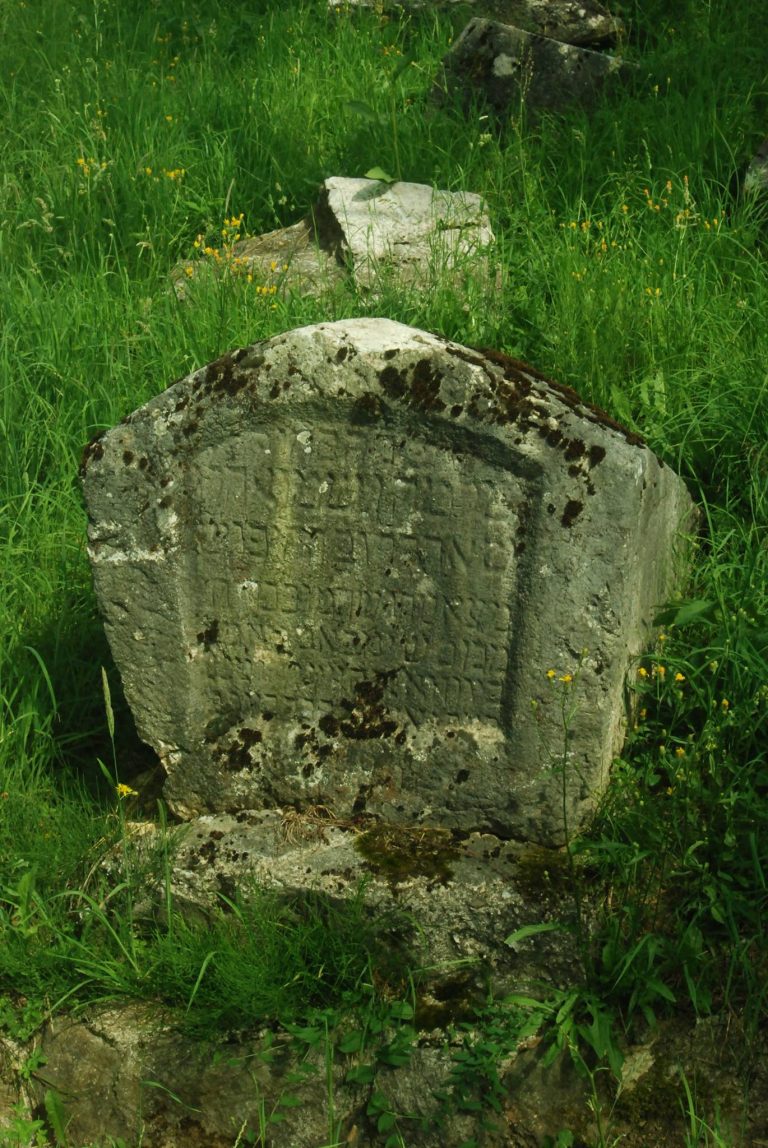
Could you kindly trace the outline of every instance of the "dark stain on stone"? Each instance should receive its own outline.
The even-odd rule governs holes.
[[[411,388],[414,405],[425,411],[443,411],[446,404],[440,398],[441,377],[435,370],[430,359],[425,358],[418,361],[414,367]]]
[[[566,527],[571,527],[582,512],[584,508],[584,504],[576,500],[569,500],[566,504],[565,508],[561,517],[561,524]]]
[[[460,784],[469,779],[470,773],[468,769],[460,769],[456,774],[454,779],[457,784]]]
[[[347,711],[349,716],[339,722],[339,732],[349,739],[362,740],[390,737],[398,731],[398,723],[387,716],[387,711],[383,701],[384,690],[387,684],[399,670],[377,672],[371,680],[360,681],[355,684],[355,698],[353,702],[343,700],[341,704]]]
[[[272,711],[265,711],[261,714],[264,721],[269,722],[273,720],[274,714]]]
[[[339,708],[345,716],[338,716],[332,713],[323,714],[318,723],[318,729],[328,737],[343,736],[352,740],[362,740],[393,737],[397,745],[404,744],[406,731],[400,729],[398,722],[390,718],[383,700],[384,690],[387,683],[400,671],[395,670],[377,672],[371,680],[366,680],[355,683],[353,699],[343,698],[339,700]]]
[[[450,409],[450,413],[453,418],[458,418],[463,412],[463,405],[459,404],[454,404]]]
[[[368,425],[378,420],[384,412],[385,408],[381,398],[373,392],[364,392],[354,403],[352,407],[351,418],[352,423],[356,425]]]
[[[84,476],[88,466],[91,461],[99,461],[103,458],[104,452],[104,448],[101,439],[105,432],[94,437],[84,448],[81,458],[79,470],[80,475]]]
[[[182,429],[182,432],[185,437],[189,437],[199,430],[199,425],[197,421],[193,419],[184,425]]]
[[[352,813],[353,817],[359,816],[365,812],[367,799],[370,791],[370,786],[364,785],[360,785],[358,792],[352,807]]]
[[[170,475],[165,475],[160,481],[160,486],[164,488],[168,486],[173,480]]]
[[[149,461],[147,457],[143,456],[138,459],[138,466],[140,470],[146,470],[149,465]]]
[[[336,363],[341,363],[345,361],[349,354],[349,347],[340,347],[336,354],[335,359]]]
[[[125,450],[123,453],[123,461],[125,465],[129,465],[133,462],[134,456],[133,452],[129,450]]]
[[[239,742],[237,742],[222,754],[224,768],[230,772],[239,772],[247,768],[252,765],[251,757],[247,748]]]
[[[249,727],[242,727],[239,731],[239,738],[243,745],[248,748],[263,741],[263,735],[260,730]]]
[[[209,839],[201,844],[198,850],[199,857],[211,863],[214,862],[218,852],[218,848],[215,842],[209,838]]]
[[[231,903],[236,902],[238,892],[236,883],[232,875],[228,874],[220,873],[217,876],[218,891],[221,899],[221,911],[225,913],[233,911],[230,906]],[[245,855],[243,860],[248,860]],[[187,1137],[187,1143],[191,1142]],[[198,1123],[197,1128],[201,1128]],[[204,1137],[207,1134],[203,1132]]]
[[[582,472],[578,465],[573,464],[568,467],[568,472],[569,476],[574,477],[578,477]]]
[[[604,460],[606,452],[605,449],[601,446],[594,444],[589,448],[588,455],[590,469],[598,465]]]
[[[540,433],[545,439],[550,446],[556,447],[560,445],[563,439],[562,431],[558,427],[552,428],[543,425],[540,429]]]
[[[382,388],[392,399],[400,399],[404,397],[407,391],[407,387],[401,372],[395,368],[390,366],[382,370],[379,375],[379,381]]]
[[[204,386],[211,392],[224,393],[234,398],[248,383],[248,376],[246,372],[236,373],[234,368],[247,352],[244,348],[238,351],[223,355],[208,366],[204,376]]]
[[[172,498],[169,496],[165,496],[159,500],[158,505],[161,508],[166,509],[172,505]]]
[[[218,641],[219,631],[219,621],[215,619],[196,635],[198,644],[203,645],[207,650]]]
[[[572,439],[568,441],[565,450],[565,460],[571,461],[582,457],[586,452],[586,446],[583,440],[579,439]]]
[[[434,368],[430,359],[425,358],[420,360],[410,369],[399,370],[391,366],[383,369],[379,374],[379,382],[385,393],[395,400],[403,400],[412,408],[427,412],[442,412],[445,408],[445,404],[440,397],[441,378]]]
[[[506,379],[516,384],[518,388],[523,385],[530,389],[530,378],[546,383],[575,414],[592,422],[606,427],[622,435],[629,445],[645,446],[642,436],[630,430],[615,420],[600,408],[581,399],[575,390],[548,377],[531,365],[493,349],[484,347],[473,348],[482,357],[480,360],[452,348],[453,353],[476,366],[482,366],[484,359],[502,368]]]
[[[386,360],[390,360],[398,355],[398,349],[387,349],[383,354],[383,358]]]

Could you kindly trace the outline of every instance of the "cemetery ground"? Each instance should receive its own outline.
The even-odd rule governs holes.
[[[398,1063],[416,1040],[424,952],[395,957],[357,902],[339,914],[287,905],[257,889],[240,891],[213,921],[196,922],[169,911],[150,927],[133,913],[149,864],[160,874],[173,862],[173,825],[149,860],[134,850],[127,823],[165,816],[143,779],[153,762],[135,735],[95,608],[77,472],[83,444],[180,377],[231,349],[309,323],[365,315],[386,316],[470,345],[504,350],[565,384],[639,434],[686,481],[702,512],[690,582],[681,600],[660,605],[655,641],[633,671],[630,734],[594,823],[562,853],[577,911],[589,899],[598,921],[580,937],[584,976],[559,996],[484,1002],[477,1014],[440,1018],[464,1036],[446,1104],[500,1108],[499,1061],[534,1031],[591,1079],[620,1076],[623,1037],[670,1015],[723,1016],[741,1048],[746,1115],[756,1042],[768,1001],[768,273],[760,202],[737,198],[738,175],[766,132],[763,6],[719,0],[613,5],[630,27],[625,53],[638,69],[594,109],[528,123],[523,109],[499,125],[482,109],[429,101],[442,56],[463,24],[461,12],[395,15],[327,9],[320,1],[280,5],[67,0],[53,5],[14,2],[0,13],[2,76],[0,475],[0,1026],[12,1040],[26,1040],[52,1015],[110,1000],[153,1000],[169,1007],[202,1039],[265,1023],[343,1055],[369,1050],[368,1066]],[[459,296],[452,278],[429,293],[394,283],[372,295],[349,284],[315,299],[256,282],[229,257],[234,240],[294,223],[307,211],[323,178],[362,175],[377,168],[391,177],[481,193],[489,204],[500,272],[491,285],[482,270]],[[679,1086],[680,1144],[732,1145],[709,1102],[683,1077]],[[2,1145],[66,1143],[53,1091],[41,1113],[19,1112]],[[541,666],[566,725],[580,701],[578,665]],[[420,1143],[397,1114],[375,1106],[370,1117],[391,1145]],[[171,270],[183,259],[219,266],[221,274],[192,276],[183,302],[171,288]],[[108,889],[102,861],[124,850],[127,881]],[[611,1144],[609,1105],[597,1121],[596,1144]],[[23,1072],[44,1071],[32,1056]]]

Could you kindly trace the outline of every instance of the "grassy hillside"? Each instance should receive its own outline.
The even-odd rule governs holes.
[[[768,125],[764,5],[727,0],[621,3],[635,76],[596,107],[530,125],[522,110],[496,126],[483,109],[429,104],[439,61],[463,24],[462,13],[394,17],[326,11],[322,0],[282,4],[173,0],[14,0],[0,8],[0,768],[0,1021],[13,1033],[29,1032],[59,1002],[146,993],[186,1004],[211,950],[204,937],[137,936],[127,888],[82,929],[83,907],[100,905],[95,864],[123,832],[127,805],[104,776],[125,782],[151,761],[135,736],[97,616],[85,548],[85,518],[76,476],[83,443],[187,372],[231,349],[308,322],[379,313],[469,344],[493,346],[529,361],[643,434],[651,447],[686,479],[703,512],[691,587],[663,615],[655,647],[637,668],[638,718],[608,797],[588,838],[572,843],[610,887],[601,934],[585,951],[585,983],[612,1023],[674,1009],[731,1010],[748,1040],[765,1016],[768,978],[768,365],[768,277],[760,205],[735,199],[738,178]],[[268,294],[241,275],[202,278],[182,305],[168,285],[176,261],[299,220],[327,175],[361,175],[375,165],[405,179],[484,194],[499,242],[502,288],[490,294],[480,280],[464,299],[447,284],[430,295],[400,289],[374,303],[350,289],[329,302]],[[312,922],[311,940],[293,937],[306,996],[286,998],[274,969],[255,1015],[299,1016],[321,995],[349,993],[376,955],[376,941],[348,922]],[[199,1023],[212,1029],[233,1016],[223,971],[218,999],[200,999]],[[349,975],[326,984],[329,959]],[[105,666],[114,702],[106,705],[101,669]],[[349,961],[328,954],[341,936]],[[235,927],[226,944],[247,943]]]

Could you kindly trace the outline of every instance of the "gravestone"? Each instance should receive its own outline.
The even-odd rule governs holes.
[[[589,47],[602,47],[614,45],[624,34],[623,22],[595,0],[329,0],[329,8],[347,10],[362,8],[422,10],[448,12],[459,6],[462,10],[471,10],[474,15],[508,24],[564,42]]]
[[[503,23],[478,17],[471,19],[443,59],[444,86],[447,91],[458,91],[465,96],[481,94],[496,114],[507,115],[519,108],[522,102],[535,115],[543,111],[558,111],[572,103],[589,104],[609,78],[620,74],[625,66],[619,57],[562,42]],[[437,90],[436,98],[441,99],[441,90]]]
[[[302,328],[226,355],[178,382],[86,447],[82,467],[95,586],[113,653],[140,735],[156,749],[167,772],[166,797],[178,815],[324,805],[339,819],[373,817],[556,845],[590,815],[624,735],[624,682],[628,667],[647,641],[650,618],[673,588],[675,542],[693,512],[686,488],[634,435],[531,368],[497,353],[473,350],[385,319],[356,319]],[[573,712],[565,735],[563,699]]]
[[[238,241],[214,260],[187,260],[172,273],[177,296],[184,298],[191,282],[207,272],[228,268],[233,274],[248,275],[266,292],[290,291],[302,295],[325,294],[348,281],[349,276],[362,289],[373,289],[382,279],[395,278],[400,285],[435,283],[448,274],[458,290],[464,274],[487,278],[489,269],[483,259],[494,240],[486,204],[478,193],[452,192],[421,184],[363,178],[332,177],[324,181],[311,212],[298,224]]]

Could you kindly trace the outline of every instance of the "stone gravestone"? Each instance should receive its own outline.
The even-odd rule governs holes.
[[[486,203],[478,193],[452,192],[421,184],[361,178],[332,177],[325,180],[310,213],[297,224],[237,242],[213,263],[187,260],[173,271],[176,294],[184,299],[191,281],[207,270],[229,268],[234,274],[249,274],[270,291],[288,291],[304,295],[326,294],[347,281],[348,275],[361,289],[373,289],[381,279],[395,278],[400,285],[439,282],[447,273],[458,291],[462,288],[462,276],[467,272],[487,280],[489,272],[487,254],[494,241]]]
[[[683,482],[632,434],[564,388],[502,354],[473,350],[384,319],[356,319],[301,328],[225,356],[178,382],[86,447],[83,469],[95,587],[113,652],[141,736],[156,749],[167,772],[166,797],[178,815],[323,805],[343,820],[372,816],[395,824],[434,826],[549,844],[563,842],[565,813],[573,830],[590,815],[624,735],[624,680],[632,659],[643,648],[654,609],[671,592],[676,535],[690,522],[691,502]],[[566,745],[560,699],[565,688],[575,705]],[[571,684],[547,679],[548,670],[577,676]]]
[[[457,7],[469,10],[476,16],[487,18],[567,43],[589,47],[604,47],[613,45],[624,36],[624,24],[596,0],[328,0],[329,8],[353,11],[358,8],[425,10],[437,12],[448,12]]]
[[[560,41],[492,20],[476,17],[469,22],[443,59],[444,85],[447,91],[458,91],[464,96],[481,93],[496,114],[507,115],[519,108],[522,102],[535,115],[543,111],[558,111],[573,103],[589,104],[609,77],[618,75],[626,68],[621,58]],[[436,90],[435,97],[441,99],[441,90]]]

